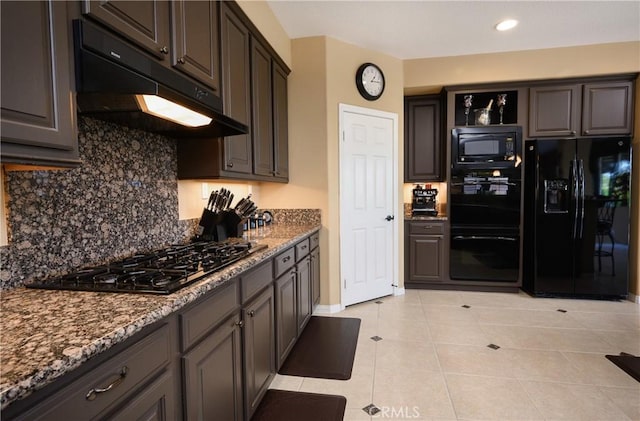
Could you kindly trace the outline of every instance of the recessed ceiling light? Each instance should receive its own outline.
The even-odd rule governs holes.
[[[518,22],[517,20],[511,19],[507,19],[498,23],[495,28],[499,31],[504,31],[509,30],[517,26]]]

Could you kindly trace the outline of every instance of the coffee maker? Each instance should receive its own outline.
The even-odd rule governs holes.
[[[437,208],[437,199],[438,189],[431,188],[431,184],[426,184],[423,188],[420,184],[416,184],[413,190],[412,209],[412,216],[437,216],[438,213]]]

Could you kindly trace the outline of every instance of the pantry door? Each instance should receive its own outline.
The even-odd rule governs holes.
[[[393,278],[398,272],[398,249],[397,238],[398,226],[397,197],[397,114],[340,104],[340,259],[342,290],[341,305],[345,306],[392,294],[397,281]]]

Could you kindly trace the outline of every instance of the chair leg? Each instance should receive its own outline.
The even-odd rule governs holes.
[[[598,253],[597,251],[598,259],[598,272],[600,272],[602,271],[601,266],[601,257],[602,253],[603,237],[600,235],[597,236],[598,244]]]
[[[611,250],[612,270],[612,276],[615,276],[615,260],[614,255],[615,239],[612,232],[610,231],[608,234],[609,237],[611,242]]]

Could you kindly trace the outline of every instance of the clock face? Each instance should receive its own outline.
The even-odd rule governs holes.
[[[383,93],[385,85],[384,75],[379,67],[371,63],[366,63],[361,65],[356,74],[356,84],[360,93],[365,99],[372,100],[378,99]]]

